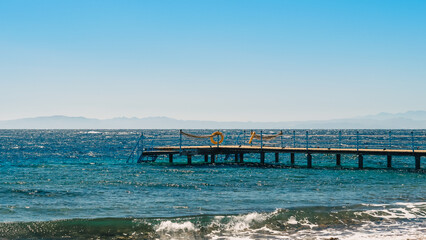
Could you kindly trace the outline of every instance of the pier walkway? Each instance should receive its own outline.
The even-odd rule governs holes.
[[[145,138],[142,133],[137,145],[142,141],[142,147],[137,154],[138,158],[137,162],[154,161],[160,156],[167,156],[169,163],[174,163],[174,155],[184,156],[187,160],[187,164],[193,164],[192,160],[193,156],[204,156],[204,163],[215,163],[217,156],[224,155],[233,162],[238,163],[244,163],[244,156],[247,154],[258,154],[259,164],[265,164],[265,154],[275,154],[274,163],[280,164],[280,154],[289,154],[291,166],[295,165],[295,154],[304,154],[306,157],[306,168],[312,168],[312,154],[320,154],[335,155],[336,166],[341,166],[341,161],[342,155],[352,155],[357,156],[358,162],[357,166],[361,169],[364,168],[364,156],[371,155],[376,155],[385,156],[387,160],[386,163],[387,168],[392,168],[392,156],[406,156],[413,157],[414,162],[413,167],[418,170],[421,169],[421,157],[426,156],[426,149],[422,149],[424,140],[423,136],[414,138],[414,133],[406,135],[401,135],[392,137],[391,133],[387,134],[388,139],[383,139],[385,137],[376,135],[382,142],[383,148],[365,148],[366,144],[362,140],[358,131],[353,136],[349,135],[343,136],[341,132],[334,136],[334,141],[326,139],[325,144],[320,141],[321,138],[327,138],[331,136],[319,135],[309,135],[308,131],[304,134],[305,140],[303,147],[296,147],[296,135],[294,130],[292,135],[285,135],[282,131],[274,134],[264,135],[262,129],[259,135],[252,131],[241,139],[234,137],[235,144],[231,144],[221,145],[225,137],[221,132],[217,131],[210,135],[203,135],[199,136],[185,133],[180,130],[178,141],[168,141],[164,144],[157,146],[143,147]],[[185,136],[189,138],[209,139],[212,141],[208,144],[193,145],[183,145],[183,138]],[[411,139],[407,142],[411,143],[411,149],[403,148],[404,139],[402,138],[407,136]],[[347,147],[352,145],[344,142],[344,137],[348,138],[354,137],[353,147]],[[369,139],[369,146],[379,146],[372,144],[374,139]],[[323,147],[322,145],[330,144],[338,147]],[[284,138],[288,144],[294,146],[285,146]],[[417,148],[414,142],[415,138],[417,140]],[[313,143],[308,140],[315,139]],[[395,145],[391,145],[393,140]],[[313,147],[314,144],[319,147]],[[361,136],[366,138],[366,135]]]

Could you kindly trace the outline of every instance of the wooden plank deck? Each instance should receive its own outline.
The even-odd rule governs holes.
[[[255,153],[260,155],[260,164],[265,164],[265,153],[275,153],[275,163],[279,163],[279,153],[290,153],[291,165],[294,165],[295,161],[295,154],[306,154],[307,165],[308,169],[312,167],[312,154],[336,154],[336,166],[341,166],[341,154],[350,154],[358,156],[358,166],[361,170],[364,165],[364,155],[378,155],[387,156],[387,167],[392,168],[392,156],[413,156],[415,160],[415,169],[420,170],[421,168],[421,157],[426,156],[426,150],[392,149],[374,149],[338,148],[306,148],[278,147],[264,146],[234,145],[212,146],[208,145],[206,146],[170,146],[156,147],[152,150],[144,151],[137,162],[142,162],[143,157],[153,157],[161,155],[168,155],[170,163],[173,163],[173,156],[178,154],[187,156],[187,163],[192,165],[192,156],[197,155],[203,155],[206,163],[208,163],[210,155],[210,162],[214,164],[217,155],[223,154],[228,155],[233,154],[235,157],[235,162],[242,163],[244,162],[244,154]]]
[[[266,146],[262,147],[258,146],[236,145],[226,145],[222,146],[182,146],[181,149],[185,155],[185,152],[190,153],[195,151],[201,154],[206,154],[206,152],[210,152],[218,154],[222,153],[225,154],[233,152],[237,153],[241,152],[252,153],[268,152],[291,153],[309,153],[313,154],[317,153],[326,154],[350,154],[377,155],[407,156],[419,155],[420,156],[426,156],[426,150],[419,150],[395,149],[377,149],[335,148],[294,148],[288,147],[284,148],[278,147],[272,147]],[[179,154],[180,146],[166,146],[164,147],[156,147],[155,149],[159,151],[177,151]]]

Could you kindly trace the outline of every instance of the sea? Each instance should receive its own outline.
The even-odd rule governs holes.
[[[171,145],[211,145],[210,139],[190,139],[186,136],[181,138],[178,130],[0,130],[0,239],[329,239],[426,239],[426,159],[422,158],[421,170],[415,170],[414,157],[393,157],[392,169],[386,168],[386,156],[364,156],[364,169],[357,169],[357,156],[343,155],[341,166],[336,166],[335,155],[313,154],[313,168],[306,168],[306,155],[296,154],[295,166],[290,166],[290,154],[280,154],[279,163],[275,163],[275,156],[266,154],[266,165],[259,165],[259,155],[247,153],[244,157],[245,164],[236,164],[233,156],[219,156],[214,164],[204,162],[204,156],[193,156],[192,165],[187,165],[185,156],[174,155],[174,163],[170,164],[166,155],[140,163],[136,162],[140,149]],[[280,136],[261,144],[287,147],[291,146],[326,147],[393,148],[426,149],[426,130],[287,130]],[[249,130],[222,130],[225,138],[223,144],[248,144]],[[209,135],[215,130],[183,130],[194,135]],[[265,136],[276,134],[279,130],[255,130]]]

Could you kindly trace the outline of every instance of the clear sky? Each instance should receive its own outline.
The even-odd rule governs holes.
[[[385,112],[404,112],[410,110],[426,110],[426,1],[356,0],[311,0],[239,0],[139,0],[93,1],[87,0],[40,1],[0,0],[0,120],[39,116],[59,115],[92,117],[96,118],[166,116],[180,119],[258,121],[314,120],[353,117]]]

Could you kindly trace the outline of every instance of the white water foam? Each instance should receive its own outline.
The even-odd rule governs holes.
[[[271,213],[260,213],[254,212],[246,214],[235,216],[230,216],[226,218],[230,218],[227,223],[221,223],[221,220],[225,218],[225,217],[215,217],[215,220],[209,226],[216,229],[206,236],[212,239],[251,239],[260,237],[256,232],[263,232],[260,235],[273,236],[279,233],[264,226],[259,229],[253,229],[252,225],[257,223],[261,223],[269,218],[274,216],[279,213],[279,209]]]
[[[163,232],[182,231],[194,231],[195,229],[195,228],[194,224],[188,221],[181,223],[174,223],[170,221],[163,221],[156,227],[156,231],[159,232]]]
[[[216,226],[220,227],[217,230],[213,231],[207,236],[212,239],[266,239],[290,239],[290,236],[286,233],[282,231],[272,229],[264,225],[263,223],[286,210],[278,209],[273,212],[269,213],[259,213],[255,212],[247,214],[235,216],[230,216],[229,222],[225,224],[219,222],[225,217],[216,217],[214,222],[210,226]],[[307,227],[312,228],[318,226],[311,223],[305,218],[298,221],[295,216],[291,216],[287,222],[287,224],[294,225],[298,224]],[[256,227],[258,224],[265,226]]]
[[[180,223],[173,222],[169,220],[165,221],[162,221],[159,225],[154,228],[156,232],[160,237],[160,239],[194,239],[194,233],[196,229],[193,223],[187,221]]]
[[[376,221],[365,217],[360,224],[352,225],[345,225],[334,227],[319,227],[316,223],[312,223],[305,217],[299,219],[296,215],[287,217],[289,218],[283,221],[277,220],[276,224],[282,225],[281,230],[274,226],[274,216],[282,220],[282,216],[278,215],[289,213],[287,210],[279,209],[273,212],[267,213],[261,213],[255,212],[233,216],[216,216],[208,226],[201,227],[188,221],[182,222],[163,221],[155,227],[156,231],[160,236],[160,238],[171,239],[199,239],[202,231],[207,233],[200,238],[217,239],[331,239],[335,238],[348,240],[363,239],[376,240],[380,239],[399,240],[415,239],[418,240],[426,240],[426,202],[416,203],[374,204],[366,204],[363,206],[375,208],[353,213],[359,216],[369,216],[379,219]]]
[[[95,131],[88,131],[87,134],[99,134],[103,132]]]
[[[347,240],[355,240],[360,239],[377,240],[381,239],[390,240],[415,240],[413,239],[420,240],[425,239],[426,230],[426,226],[425,222],[421,223],[406,222],[384,223],[378,223],[369,222],[371,223],[366,223],[359,227],[352,229],[343,229],[343,230],[331,228],[319,231],[314,232],[310,231],[302,231],[296,234],[299,238],[303,238],[306,236],[316,236],[312,239],[322,239],[335,238]]]
[[[363,214],[367,214],[371,216],[385,219],[389,220],[396,219],[411,219],[424,218],[426,215],[426,202],[406,203],[399,202],[391,205],[387,204],[374,204],[376,205],[369,204],[365,206],[370,206],[381,207],[382,209],[367,210],[362,212],[357,212],[358,215]]]

